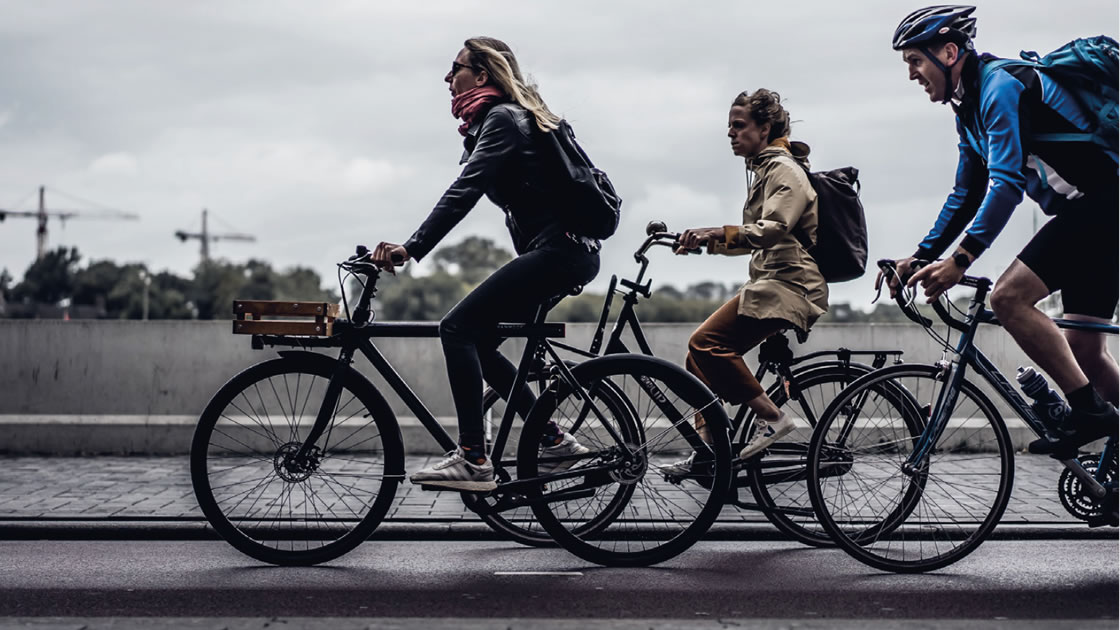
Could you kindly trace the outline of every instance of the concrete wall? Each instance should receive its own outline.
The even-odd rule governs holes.
[[[145,322],[0,320],[0,450],[8,452],[57,452],[186,451],[193,422],[211,396],[230,377],[254,363],[275,356],[275,350],[253,351],[248,336],[232,335],[230,322],[161,321]],[[797,354],[843,346],[852,349],[902,349],[908,362],[930,362],[941,358],[941,351],[922,329],[911,324],[821,325],[815,328],[808,343],[795,349]],[[438,339],[397,339],[378,339],[377,346],[435,414],[453,424],[454,413]],[[644,329],[657,355],[675,361],[683,360],[687,339],[695,324],[647,324]],[[1027,360],[1003,330],[989,327],[981,331],[979,343],[987,355],[1009,375]],[[593,328],[592,324],[570,324],[567,343],[587,348]],[[412,415],[386,386],[383,390],[399,417]],[[379,386],[384,384],[363,357],[357,367]],[[521,343],[508,341],[507,354],[516,359]],[[1110,338],[1112,353],[1116,354],[1116,337]]]

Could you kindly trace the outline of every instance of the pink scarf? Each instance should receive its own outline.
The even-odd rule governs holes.
[[[458,128],[461,135],[466,136],[467,131],[477,115],[493,103],[505,97],[504,93],[499,89],[491,85],[485,85],[468,90],[457,95],[452,98],[452,115],[465,121]]]

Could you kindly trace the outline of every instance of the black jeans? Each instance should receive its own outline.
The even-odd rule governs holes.
[[[503,322],[530,323],[540,306],[580,285],[590,282],[599,272],[599,256],[582,245],[561,236],[551,242],[517,257],[496,271],[451,309],[440,323],[440,336],[446,360],[450,384],[459,422],[459,444],[478,448],[484,444],[482,411],[483,379],[504,396],[508,395],[516,376],[516,367],[497,350],[504,339],[496,336],[496,324]],[[516,408],[524,415],[534,400],[527,387],[517,395]]]

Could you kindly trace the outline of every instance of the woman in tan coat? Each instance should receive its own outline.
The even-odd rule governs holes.
[[[705,244],[709,253],[725,255],[750,254],[749,279],[737,295],[709,317],[689,338],[686,368],[701,379],[724,401],[734,404],[746,404],[755,412],[759,426],[739,456],[746,458],[755,455],[792,430],[795,424],[771,401],[741,357],[774,333],[794,327],[806,332],[827,309],[827,284],[806,248],[815,242],[818,220],[817,197],[807,176],[809,146],[800,142],[789,142],[789,113],[782,107],[779,94],[760,88],[752,93],[742,92],[730,108],[728,133],[733,154],[745,158],[749,177],[749,192],[741,224],[709,228],[695,228],[684,231],[678,255]]]

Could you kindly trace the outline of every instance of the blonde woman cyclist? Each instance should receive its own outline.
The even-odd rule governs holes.
[[[550,111],[533,85],[525,81],[510,46],[493,38],[479,37],[466,40],[443,80],[449,84],[452,114],[463,122],[458,129],[464,138],[463,170],[412,236],[402,244],[381,242],[374,251],[373,261],[390,270],[394,262],[422,259],[474,206],[484,194],[502,210],[518,256],[487,278],[448,313],[440,323],[440,334],[459,423],[459,447],[439,462],[410,476],[412,483],[463,491],[488,491],[495,488],[494,469],[485,451],[482,404],[484,379],[499,392],[509,392],[517,370],[497,349],[502,340],[494,335],[498,322],[529,322],[540,305],[594,279],[599,269],[599,241],[574,233],[568,225],[565,205],[546,191],[556,189],[548,184],[557,176],[555,160],[545,160],[543,135],[557,128],[560,118]],[[589,451],[553,424],[554,431],[541,444],[549,457],[584,454]],[[514,402],[524,418],[532,401],[532,394],[525,388]]]

